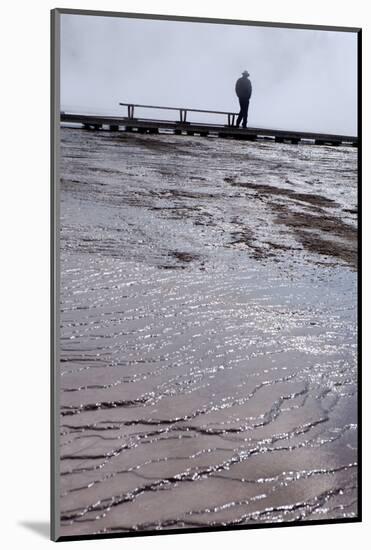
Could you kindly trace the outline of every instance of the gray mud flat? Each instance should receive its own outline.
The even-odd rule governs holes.
[[[61,535],[74,535],[339,518],[357,517],[357,369],[356,361],[357,239],[356,152],[353,148],[258,143],[180,136],[155,136],[62,129],[61,166],[61,325],[60,401]]]

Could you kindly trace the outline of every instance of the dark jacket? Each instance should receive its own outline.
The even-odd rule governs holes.
[[[241,77],[237,80],[236,84],[235,89],[238,98],[247,100],[251,98],[250,97],[252,92],[252,87],[249,78],[245,77]]]

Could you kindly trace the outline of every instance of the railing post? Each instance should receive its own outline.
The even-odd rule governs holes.
[[[186,122],[187,110],[184,110],[183,113],[183,122]]]
[[[227,116],[228,120],[228,124],[226,125],[231,126],[231,115],[229,112]]]

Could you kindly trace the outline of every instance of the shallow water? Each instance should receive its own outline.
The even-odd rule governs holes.
[[[356,214],[357,208],[357,152],[354,148],[243,142],[209,138],[97,132],[63,128],[61,132],[61,447],[61,535],[71,535],[124,531],[351,517],[357,516]]]

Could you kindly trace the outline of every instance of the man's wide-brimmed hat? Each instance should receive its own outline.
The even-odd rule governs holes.
[[[242,73],[242,75],[250,76],[249,72],[246,70],[245,69]]]

